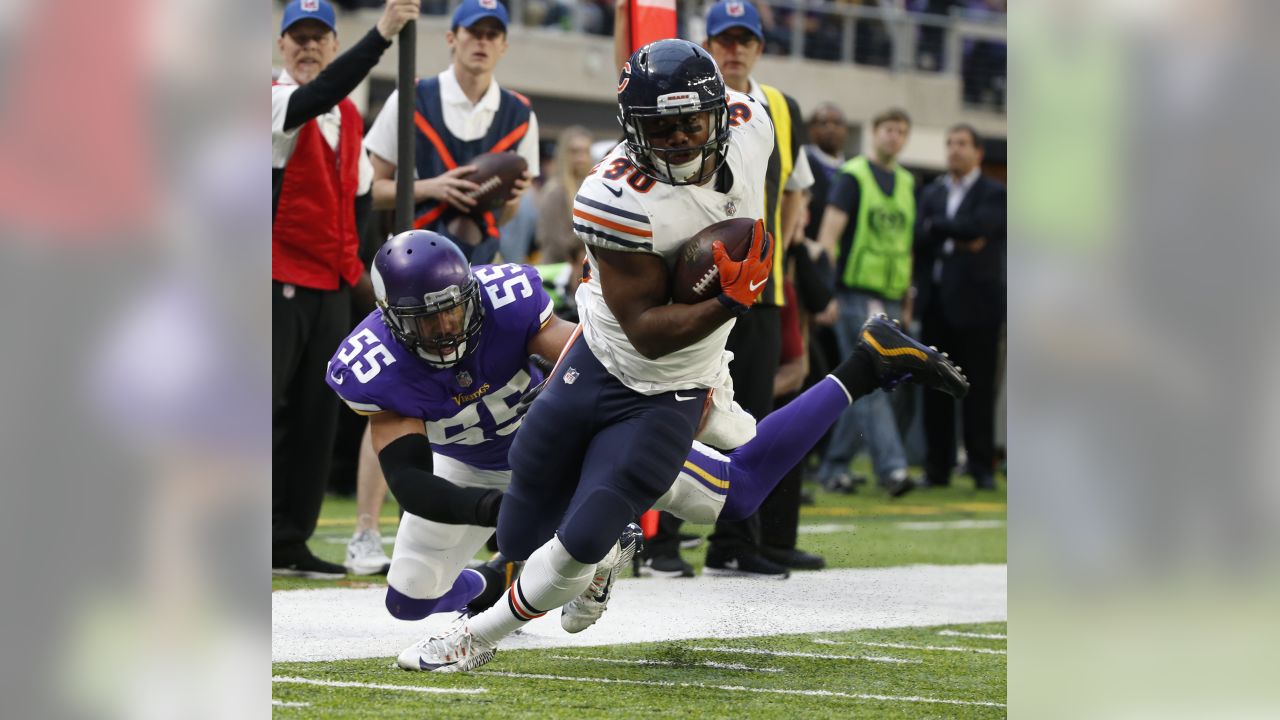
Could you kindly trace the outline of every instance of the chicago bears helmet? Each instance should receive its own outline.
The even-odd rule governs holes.
[[[676,39],[666,39],[653,42],[638,49],[623,67],[618,86],[619,118],[625,132],[625,148],[629,159],[641,172],[661,182],[674,185],[701,184],[714,175],[724,162],[724,152],[728,138],[728,118],[725,85],[718,67],[708,52],[692,42]],[[709,137],[703,145],[678,150],[656,150],[644,126],[644,119],[680,116],[710,112]],[[677,165],[670,162],[671,154],[700,150],[698,159]],[[706,169],[704,161],[713,156],[717,159],[714,166]]]
[[[433,366],[443,368],[455,365],[473,348],[483,322],[483,310],[478,282],[461,250],[448,238],[430,231],[412,230],[397,235],[386,242],[376,255],[371,271],[376,304],[382,310],[382,319],[400,343]]]

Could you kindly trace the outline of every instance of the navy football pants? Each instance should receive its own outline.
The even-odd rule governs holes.
[[[604,558],[627,523],[632,522],[670,488],[689,453],[708,391],[692,389],[647,396],[628,389],[598,362],[581,336],[577,336],[546,388],[529,410],[508,454],[513,476],[501,506],[497,532],[500,551],[511,560],[525,560],[555,534],[577,562],[594,563]]]

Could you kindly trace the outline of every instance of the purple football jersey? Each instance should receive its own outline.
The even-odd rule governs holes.
[[[514,264],[474,266],[473,270],[481,285],[481,302],[484,312],[482,329],[464,359],[452,368],[435,368],[399,343],[383,321],[381,310],[372,311],[350,334],[328,364],[327,383],[352,409],[365,415],[389,410],[403,416],[423,419],[435,452],[483,469],[508,470],[507,452],[520,421],[514,409],[524,391],[542,381],[542,373],[529,361],[528,344],[552,315],[552,302],[534,268]]]

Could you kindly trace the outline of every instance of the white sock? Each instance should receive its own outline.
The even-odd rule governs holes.
[[[469,621],[468,628],[472,635],[485,642],[494,644],[527,622],[565,604],[587,588],[595,574],[596,563],[580,563],[570,555],[556,536],[530,555],[519,578],[495,605]]]

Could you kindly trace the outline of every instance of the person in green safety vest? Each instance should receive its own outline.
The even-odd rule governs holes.
[[[842,355],[849,353],[859,340],[858,333],[865,320],[878,313],[907,317],[903,309],[912,280],[912,248],[916,210],[914,177],[895,160],[907,141],[911,125],[909,116],[901,109],[888,109],[873,118],[871,152],[848,160],[833,177],[817,240],[835,261],[836,293],[839,315],[835,328]],[[889,400],[883,391],[859,399],[847,410],[836,427],[818,477],[829,490],[846,491],[853,489],[848,467],[857,449],[858,438],[865,438],[879,484],[895,496],[912,489],[916,482],[908,476],[906,455]]]

